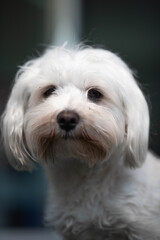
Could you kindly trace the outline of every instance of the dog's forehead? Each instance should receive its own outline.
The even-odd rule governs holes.
[[[91,49],[73,51],[64,49],[52,49],[35,61],[33,65],[29,66],[28,72],[32,71],[34,73],[27,74],[27,79],[26,84],[23,85],[27,87],[27,89],[30,85],[31,92],[38,87],[44,87],[52,85],[62,87],[70,85],[74,85],[81,90],[88,89],[91,87],[97,87],[102,88],[107,90],[113,90],[115,93],[115,89],[123,87],[125,81],[131,77],[131,75],[127,67],[123,61],[118,57],[114,54],[108,51]],[[30,80],[28,83],[28,78]]]
[[[41,83],[51,84],[63,86],[70,84],[77,86],[79,88],[83,88],[92,85],[104,84],[107,80],[106,78],[110,78],[113,74],[111,73],[113,68],[113,56],[112,58],[102,52],[97,54],[96,51],[80,51],[82,52],[76,51],[61,51],[57,52],[53,51],[48,53],[42,57],[39,67],[39,79],[41,79]],[[105,55],[106,59],[103,59]]]

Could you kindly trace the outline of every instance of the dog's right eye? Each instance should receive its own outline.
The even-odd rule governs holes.
[[[56,87],[53,86],[51,87],[44,92],[43,94],[44,98],[46,98],[50,96],[50,94],[51,96],[54,91],[55,93]]]

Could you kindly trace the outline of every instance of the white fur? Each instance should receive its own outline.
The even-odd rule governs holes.
[[[46,170],[50,185],[50,193],[46,217],[48,224],[56,229],[62,239],[77,240],[102,240],[107,239],[118,240],[122,239],[137,240],[149,240],[160,239],[160,163],[157,158],[147,151],[148,147],[149,117],[147,104],[144,97],[127,65],[117,56],[111,52],[99,49],[85,48],[77,48],[70,50],[63,47],[50,49],[42,56],[24,65],[18,73],[5,111],[3,115],[3,125],[2,129],[4,140],[4,145],[10,162],[15,168],[33,170],[35,160],[43,165]],[[58,114],[67,109],[78,113],[80,120],[76,128],[69,133],[67,138],[64,138],[65,132],[59,128],[57,121]],[[98,89],[103,95],[99,101],[95,102],[88,98],[87,94],[90,88]],[[57,87],[54,93],[46,98],[43,93],[51,86]]]

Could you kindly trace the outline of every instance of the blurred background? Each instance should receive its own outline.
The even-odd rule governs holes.
[[[82,42],[88,45],[102,47],[119,54],[137,74],[137,80],[142,84],[142,88],[150,105],[151,122],[150,141],[150,148],[160,156],[160,95],[159,93],[160,85],[160,11],[159,2],[154,0],[142,1],[135,0],[131,1],[123,0],[119,1],[113,0],[30,0],[1,0],[0,9],[0,112],[2,113],[10,91],[13,80],[19,66],[34,57],[39,56],[48,45],[61,45],[67,40],[69,45],[75,44]],[[0,229],[13,228],[22,228],[43,227],[43,210],[45,203],[45,197],[47,190],[47,183],[43,170],[39,167],[33,173],[21,172],[17,172],[10,167],[4,155],[3,149],[1,149],[0,166]]]

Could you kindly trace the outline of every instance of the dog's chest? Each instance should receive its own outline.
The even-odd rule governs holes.
[[[96,222],[100,225],[104,225],[110,226],[114,224],[116,212],[118,207],[114,197],[112,197],[113,194],[111,190],[112,181],[109,177],[109,175],[107,179],[106,175],[108,170],[100,169],[92,169],[92,171],[87,167],[80,163],[73,163],[71,168],[71,165],[66,163],[66,165],[60,166],[51,170],[49,168],[48,172],[51,184],[52,192],[52,199],[51,208],[54,209],[52,213],[52,219],[54,218],[56,223],[57,219],[59,219],[59,221],[69,227],[74,226],[76,229],[76,223],[79,229],[79,226],[87,223]]]

